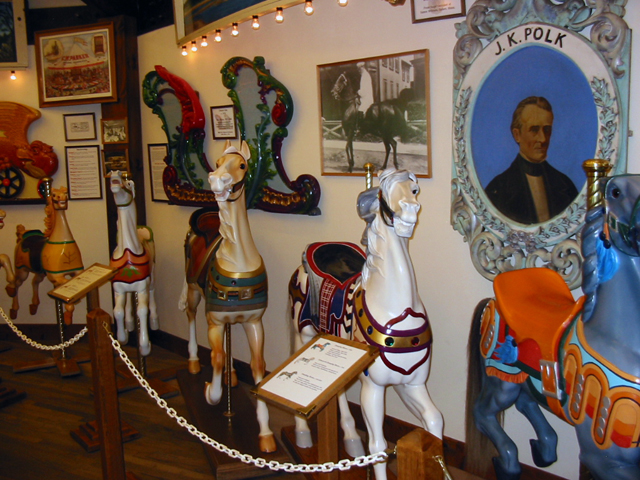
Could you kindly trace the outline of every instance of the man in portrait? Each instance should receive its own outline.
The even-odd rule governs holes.
[[[512,164],[504,171],[491,180],[485,189],[488,198],[499,211],[514,221],[525,224],[541,223],[561,213],[577,196],[578,192],[572,180],[566,175],[549,164],[547,156],[552,130],[553,114],[551,104],[543,97],[532,96],[524,99],[517,106],[512,116],[511,132],[515,141],[519,146],[519,152]]]

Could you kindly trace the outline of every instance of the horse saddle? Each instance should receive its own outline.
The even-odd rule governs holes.
[[[30,230],[23,233],[20,247],[23,259],[16,257],[16,269],[30,265],[30,269],[36,273],[44,273],[44,269],[41,256],[43,248],[48,239],[40,230]]]
[[[348,293],[354,291],[354,286],[359,279],[366,257],[365,253],[356,244],[345,242],[317,242],[308,245],[303,254],[302,262],[308,275],[309,290],[301,318],[310,318],[315,327],[320,331],[337,335],[338,326],[344,323],[347,307]]]
[[[213,258],[222,238],[219,233],[220,223],[219,215],[218,211],[210,208],[202,208],[194,211],[189,220],[189,224],[193,235],[188,235],[185,244],[185,257],[191,259],[187,263],[186,279],[188,283],[197,283],[204,292],[206,282],[207,268]]]
[[[484,343],[483,353],[487,359],[488,343],[502,346],[506,342],[512,341],[517,347],[517,357],[505,362],[505,355],[498,355],[497,348],[488,356],[494,359],[512,365],[519,365],[523,372],[529,372],[542,381],[542,393],[553,398],[560,398],[558,354],[563,334],[582,309],[584,297],[576,301],[567,285],[559,274],[547,268],[530,268],[503,273],[497,276],[494,281],[495,305],[498,315],[493,315],[493,322],[499,322],[496,338],[491,342]],[[526,374],[520,376],[520,381],[524,381]]]

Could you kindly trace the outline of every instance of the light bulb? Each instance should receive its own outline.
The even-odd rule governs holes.
[[[239,35],[238,27],[238,23],[233,23],[232,26],[232,31],[231,33],[234,37]]]
[[[312,15],[314,11],[312,0],[308,0],[305,2],[305,6],[304,9],[306,14],[308,15]]]
[[[15,71],[11,71],[10,78],[12,80],[16,80],[17,77]]]
[[[260,28],[259,18],[257,14],[253,16],[252,27],[255,31],[256,30]]]
[[[201,43],[201,47],[206,47],[208,46],[207,37],[208,36],[204,35],[202,37]]]
[[[198,50],[196,41],[195,40],[191,42],[191,51],[196,52]]]
[[[219,29],[218,28],[215,32],[214,41],[217,42],[221,42],[222,39],[221,34],[221,30]]]
[[[182,52],[181,52],[183,56],[187,56],[188,54],[187,47],[188,46],[184,45],[182,47]]]
[[[338,0],[338,4],[341,6],[347,6],[348,2],[348,0]]]
[[[282,23],[284,20],[283,12],[283,8],[282,7],[278,7],[277,6],[275,19],[277,23]]]

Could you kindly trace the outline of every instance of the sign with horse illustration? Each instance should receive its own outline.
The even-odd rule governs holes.
[[[393,165],[397,168],[410,170],[420,177],[431,177],[431,158],[429,92],[429,55],[427,50],[396,54],[322,65],[318,66],[319,89],[321,105],[322,175],[366,175],[363,166],[370,162],[379,170]]]

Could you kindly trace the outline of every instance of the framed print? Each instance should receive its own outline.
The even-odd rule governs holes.
[[[211,107],[211,114],[213,138],[216,139],[235,139],[238,135],[236,125],[236,120],[234,106],[232,105]]]
[[[566,23],[559,19],[572,11],[567,3],[553,9],[538,11],[534,0],[517,0],[498,13],[509,21],[489,25],[493,12],[486,10],[484,2],[477,2],[469,8],[468,17],[478,18],[479,24],[471,28],[466,22],[457,24],[458,41],[453,56],[465,61],[454,63],[453,148],[451,223],[469,245],[473,263],[480,274],[491,280],[500,272],[529,267],[546,267],[559,272],[571,289],[581,284],[582,260],[578,237],[584,225],[587,191],[583,161],[590,159],[605,159],[613,166],[611,174],[625,173],[628,131],[630,32],[625,21],[613,12],[607,21],[616,25],[606,43],[584,27],[597,19],[597,15]]]
[[[419,177],[431,177],[431,158],[429,92],[429,50],[410,52],[355,60],[318,66],[322,159],[322,175],[366,175],[363,166],[367,163],[372,163],[376,170],[391,167],[409,169]]]
[[[0,0],[0,20],[2,27],[0,30],[0,69],[12,69],[28,66],[27,35],[26,21],[24,5],[24,0]]]
[[[101,119],[102,144],[124,144],[128,143],[128,126],[126,117],[121,119],[107,119],[109,120]]]
[[[102,178],[100,174],[100,165],[99,146],[88,146],[66,147],[65,151],[66,157],[68,194],[70,200],[98,199],[102,199]]]
[[[95,113],[81,113],[77,114],[63,114],[64,121],[65,139],[67,142],[72,141],[95,140],[97,139],[95,120]]]
[[[214,30],[227,27],[234,22],[241,22],[250,18],[254,15],[259,15],[274,12],[277,7],[285,8],[306,2],[303,0],[192,0],[188,1],[178,0],[173,0],[174,8],[174,17],[176,29],[176,43],[180,46]]]
[[[167,166],[167,162],[169,158],[169,151],[168,144],[149,144],[148,149],[149,167],[151,185],[152,201],[161,202],[170,202],[164,189],[163,178],[164,171]]]
[[[122,148],[118,149],[102,149],[103,165],[103,174],[106,178],[112,171],[118,171],[130,173],[128,154],[128,148]]]
[[[108,102],[117,101],[116,70],[113,23],[103,23],[90,26],[35,32],[35,48],[40,107]]]
[[[466,15],[465,0],[411,0],[412,18],[412,23],[417,23],[443,19],[450,18],[461,17]]]

